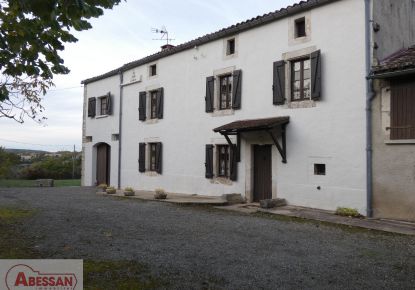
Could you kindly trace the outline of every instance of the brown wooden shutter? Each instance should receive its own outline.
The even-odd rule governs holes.
[[[208,112],[213,112],[214,106],[213,108],[214,94],[214,80],[215,80],[213,76],[206,78],[206,87],[205,106],[205,111]]]
[[[93,98],[89,98],[88,101],[88,117],[92,117],[92,118],[96,116],[96,99],[94,96]]]
[[[408,81],[393,81],[391,87],[391,119],[390,140],[400,140],[415,139],[415,84],[412,80]]]
[[[155,160],[156,164],[156,172],[159,174],[163,173],[162,172],[162,143],[158,142],[160,143],[156,143],[156,156]]]
[[[205,164],[205,177],[209,179],[213,178],[213,145],[209,144],[206,145]]]
[[[113,114],[112,113],[112,100],[111,95],[109,92],[106,96],[107,104],[107,110],[106,114],[109,115]]]
[[[285,61],[278,61],[273,63],[273,104],[276,105],[282,105],[284,104],[286,99],[285,94]]]
[[[235,181],[237,180],[237,152],[236,145],[232,145],[230,148],[230,180]]]
[[[144,91],[139,93],[139,120],[141,121],[145,121],[146,119],[146,103],[147,93]]]
[[[310,54],[311,64],[311,97],[313,100],[317,100],[321,98],[321,55],[320,50],[314,52]]]
[[[233,86],[232,91],[232,108],[235,109],[240,109],[241,107],[241,103],[242,83],[242,70],[235,70],[233,73]]]
[[[164,97],[164,90],[163,88],[159,88],[157,92],[157,118],[159,119],[163,119],[163,115]]]
[[[146,151],[146,143],[139,143],[139,172],[145,172],[146,170],[145,165],[146,165],[145,161]]]

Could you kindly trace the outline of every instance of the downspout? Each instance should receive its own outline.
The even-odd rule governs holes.
[[[372,138],[372,101],[374,97],[373,84],[373,80],[367,77],[371,75],[372,55],[372,51],[371,26],[372,21],[371,16],[371,0],[365,0],[365,29],[366,51],[366,119],[366,171],[367,201],[367,217],[373,217],[373,183],[372,185],[373,176],[372,159],[373,161]]]
[[[118,189],[121,189],[121,163],[122,143],[122,119],[123,91],[123,85],[122,87],[123,81],[123,73],[121,69],[119,72],[120,83],[120,87],[119,114],[119,128],[118,132],[119,136],[118,145]]]

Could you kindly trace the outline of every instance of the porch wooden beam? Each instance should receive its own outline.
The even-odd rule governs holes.
[[[285,130],[283,130],[284,132],[282,135],[283,146],[280,145],[277,139],[271,131],[267,130],[268,133],[272,139],[278,150],[282,158],[282,163],[287,163],[286,156],[286,147],[285,142],[286,144],[285,137]]]

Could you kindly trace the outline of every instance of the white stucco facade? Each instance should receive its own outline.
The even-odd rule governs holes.
[[[237,164],[238,176],[236,181],[205,178],[205,144],[228,144],[222,135],[212,132],[214,128],[238,120],[290,116],[290,121],[287,127],[287,164],[283,163],[276,146],[272,145],[272,197],[285,198],[289,204],[331,210],[341,207],[357,208],[363,214],[366,210],[365,97],[365,30],[364,1],[346,0],[331,3],[236,34],[236,52],[233,57],[225,56],[226,37],[157,60],[122,72],[123,85],[120,84],[120,76],[116,75],[86,84],[84,106],[90,97],[99,97],[110,92],[113,97],[113,114],[109,116],[89,118],[84,112],[85,123],[84,136],[93,137],[84,143],[84,172],[83,185],[90,186],[96,183],[96,144],[106,143],[111,146],[110,184],[118,187],[118,174],[121,188],[129,186],[139,190],[154,190],[161,187],[168,192],[207,195],[219,195],[227,193],[239,193],[251,201],[253,181],[253,145],[273,144],[271,138],[265,132],[243,133],[241,137],[241,161]],[[305,56],[316,50],[321,50],[322,70],[322,98],[316,101],[290,102],[280,106],[273,105],[273,62]],[[205,113],[206,77],[234,70],[243,70],[241,109]],[[164,102],[163,119],[139,122],[139,92],[160,88],[164,88]],[[139,142],[162,142],[162,175],[151,172],[140,173],[138,169]],[[304,16],[307,24],[307,38],[295,39],[292,31],[295,20]],[[326,164],[326,176],[314,175],[314,167],[316,163]],[[157,76],[149,77],[148,66],[157,63]],[[119,133],[120,92],[122,95],[122,127]],[[118,147],[121,140],[121,169],[118,173]],[[120,134],[120,141],[114,141],[113,134]]]

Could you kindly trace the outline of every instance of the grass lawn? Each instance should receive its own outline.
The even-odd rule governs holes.
[[[35,180],[28,180],[0,179],[0,187],[34,187],[35,185]],[[66,180],[55,180],[53,184],[57,187],[72,186],[80,186],[81,184],[81,180],[79,179],[70,179]]]

